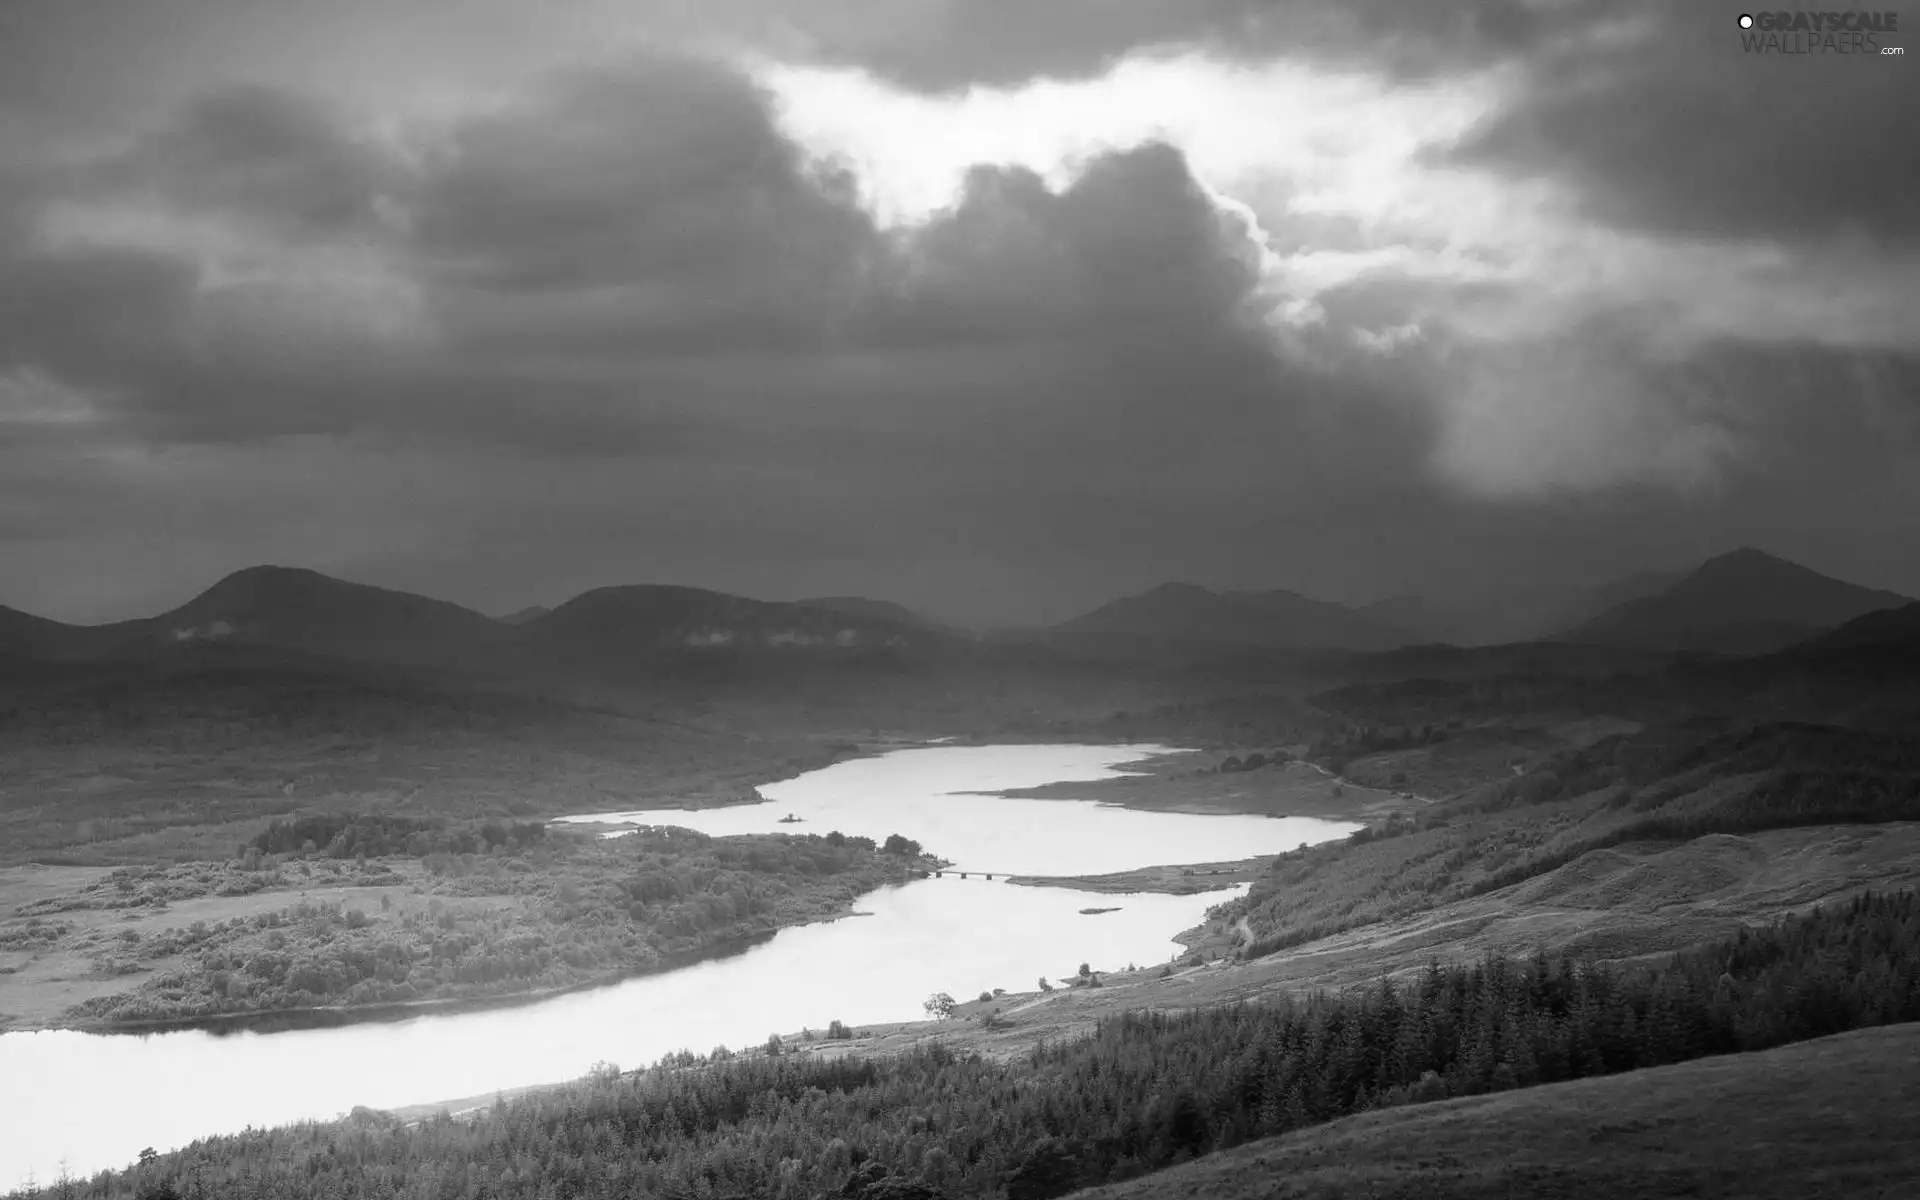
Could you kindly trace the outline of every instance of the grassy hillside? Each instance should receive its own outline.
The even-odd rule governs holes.
[[[1742,835],[1775,829],[1920,820],[1920,745],[1903,736],[1831,726],[1765,724],[1723,732],[1714,726],[1666,726],[1610,737],[1548,757],[1529,771],[1472,789],[1405,819],[1362,831],[1350,839],[1279,855],[1268,876],[1223,912],[1227,920],[1247,919],[1254,957],[1378,922],[1395,920],[1525,883],[1601,852],[1638,844],[1679,845],[1709,835]]]
[[[222,858],[275,817],[298,811],[332,809],[465,818],[553,815],[586,809],[724,802],[745,797],[752,785],[829,763],[835,752],[821,738],[752,736],[653,711],[632,711],[370,673],[268,664],[156,670],[131,668],[67,673],[0,690],[0,863],[34,859],[89,865]]]
[[[846,1196],[858,1200],[924,1200],[1005,1195],[1011,1200],[1047,1200],[1090,1182],[1119,1182],[1265,1137],[1364,1112],[1602,1075],[1920,1019],[1920,900],[1912,893],[1866,898],[1656,964],[1617,970],[1560,957],[1431,969],[1409,983],[1184,1013],[1134,1012],[1103,1023],[1089,1038],[1035,1048],[1019,1062],[956,1054],[939,1044],[892,1058],[829,1057],[770,1041],[762,1054],[684,1054],[631,1077],[600,1071],[585,1082],[500,1103],[461,1122],[444,1118],[405,1128],[379,1114],[217,1138],[81,1184],[76,1193],[100,1197],[301,1194],[410,1197],[485,1185],[496,1195]]]
[[[1762,1052],[1707,1059],[1611,1076],[1366,1114],[1257,1142],[1137,1180],[1075,1193],[1073,1200],[1355,1200],[1487,1200],[1508,1197],[1609,1200],[1688,1196],[1711,1200],[1897,1200],[1920,1193],[1920,1065],[1920,1023],[1843,1034]]]

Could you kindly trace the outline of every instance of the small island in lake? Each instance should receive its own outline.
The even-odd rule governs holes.
[[[1093,907],[1083,908],[1078,911],[1082,915],[1097,915],[1116,911],[1120,911],[1119,906],[1113,907]]]

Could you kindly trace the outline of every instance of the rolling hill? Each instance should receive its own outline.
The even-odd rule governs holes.
[[[1397,596],[1362,606],[1358,611],[1374,621],[1418,635],[1424,641],[1471,647],[1526,642],[1587,622],[1616,605],[1657,593],[1682,578],[1682,573],[1646,571],[1597,586],[1552,586],[1529,588],[1506,588],[1439,598],[1428,596]]]
[[[1285,590],[1261,592],[1216,592],[1193,584],[1169,583],[1138,595],[1122,598],[1051,628],[1049,635],[1074,642],[1212,649],[1239,647],[1345,650],[1386,650],[1424,642],[1420,635],[1390,626],[1344,605],[1311,599]]]
[[[1907,1024],[1852,1032],[1770,1050],[1709,1058],[1610,1076],[1373,1112],[1251,1143],[1128,1182],[1074,1193],[1075,1200],[1138,1200],[1375,1197],[1385,1200],[1457,1200],[1519,1196],[1577,1200],[1686,1195],[1770,1200],[1911,1196],[1920,1178],[1920,1155],[1907,1131],[1920,1112],[1920,1026]]]
[[[965,632],[957,627],[923,615],[898,603],[855,596],[834,596],[803,599],[794,603],[800,605],[837,613],[862,621],[874,621],[910,629],[916,628],[956,637],[967,636]]]
[[[1920,647],[1920,602],[1912,602],[1897,608],[1880,609],[1854,619],[1834,630],[1793,648],[1793,653],[1804,655],[1832,654],[1856,650],[1881,650],[1891,653],[1903,650],[1909,654]]]
[[[340,580],[308,569],[260,565],[231,574],[184,605],[145,622],[132,640],[135,647],[151,648],[205,641],[243,644],[398,665],[480,670],[514,652],[514,641],[508,628],[491,618],[447,601]]]
[[[271,651],[395,667],[452,670],[463,674],[552,676],[554,670],[585,663],[654,662],[676,657],[740,658],[746,654],[779,653],[784,658],[805,657],[804,650],[845,659],[862,653],[946,649],[966,644],[966,637],[889,602],[844,597],[788,603],[763,601],[690,587],[646,585],[594,589],[551,610],[536,606],[496,619],[445,600],[344,581],[309,569],[261,566],[232,573],[187,603],[157,616],[102,626],[75,626],[0,607],[0,655],[23,662],[117,662],[168,659],[209,647]]]
[[[26,659],[60,657],[68,647],[77,645],[84,636],[84,628],[68,625],[0,605],[0,654]]]
[[[1650,595],[1626,601],[1556,636],[1554,640],[1606,646],[1729,654],[1761,654],[1779,650],[1874,611],[1908,604],[1910,598],[1837,580],[1750,547],[1715,557],[1674,583]]]
[[[572,599],[523,627],[533,649],[561,661],[649,661],[717,650],[736,655],[756,652],[889,651],[945,648],[957,640],[911,617],[898,619],[876,602],[861,601],[868,611],[856,614],[845,604],[830,606],[817,602],[792,603],[763,601],[697,588],[661,585],[602,587]]]

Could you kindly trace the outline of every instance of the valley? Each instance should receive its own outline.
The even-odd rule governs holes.
[[[1896,13],[1728,12],[1543,0],[874,2],[0,0],[0,1200],[1659,1200],[1916,1200],[1920,1189],[1920,614],[1920,213],[1907,118],[1920,104]]]
[[[1223,671],[1217,643],[1114,629],[1115,609],[1095,629],[975,641],[936,624],[909,636],[899,612],[844,600],[808,602],[813,615],[681,589],[615,589],[474,635],[516,645],[478,672],[391,651],[440,609],[271,573],[218,589],[190,615],[226,632],[161,646],[30,633],[52,648],[0,678],[0,1015],[16,1039],[92,1029],[301,1028],[308,1019],[375,1018],[346,1045],[383,1046],[381,1028],[410,1029],[448,1097],[512,1094],[516,1104],[577,1104],[580,1087],[543,1072],[650,987],[675,996],[710,970],[742,983],[709,1019],[747,1039],[708,1063],[781,1059],[802,1070],[877,1069],[924,1058],[1011,1064],[1100,1037],[1144,1013],[1205,1015],[1418,984],[1434,965],[1562,959],[1575,971],[1661,972],[1672,955],[1920,886],[1920,764],[1909,735],[1916,678],[1862,664],[1901,660],[1910,623],[1875,612],[1783,650],[1737,656],[1635,646],[1361,650],[1263,657],[1258,643]],[[436,1021],[516,1022],[526,1045],[493,1091],[463,1066]],[[386,1105],[343,1073],[324,1092],[416,1119],[467,1105],[420,1094]],[[602,1015],[526,1035],[543,1005],[579,1003]],[[822,622],[876,621],[880,645],[812,633]],[[997,758],[1029,763],[1003,784],[952,788]],[[906,1020],[930,988],[957,996],[944,1020]],[[623,813],[682,830],[603,840]],[[1077,1181],[1104,1182],[1177,1159],[1158,1151]],[[917,879],[936,863],[997,872],[995,881]],[[341,633],[340,607],[391,631],[357,642]],[[668,1028],[647,1029],[644,1056],[687,1046]],[[916,757],[979,765],[885,775]],[[1813,587],[1828,621],[1856,598]],[[844,955],[834,973],[810,980],[807,955]],[[1310,1125],[1358,1111],[1352,1098],[1313,1112]],[[1298,607],[1236,603],[1237,621]],[[971,1196],[985,1183],[920,1169]],[[327,610],[329,634],[286,634]],[[286,1098],[281,1121],[323,1115]],[[439,646],[483,628],[461,616]],[[1674,583],[1697,615],[1701,582]],[[1735,559],[1739,587],[1767,564]],[[1333,820],[1341,832],[1274,840]]]

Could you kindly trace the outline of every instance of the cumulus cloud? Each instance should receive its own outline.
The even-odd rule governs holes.
[[[1602,5],[1389,3],[1339,7],[1237,3],[1102,5],[1109,20],[1071,23],[1077,7],[928,0],[863,18],[832,1],[769,7],[590,6],[569,20],[573,41],[601,39],[606,51],[511,74],[498,87],[369,66],[352,83],[271,88],[242,79],[111,124],[118,136],[15,138],[0,126],[0,469],[7,471],[9,544],[32,545],[49,572],[77,580],[78,549],[121,545],[116,493],[197,547],[176,557],[190,575],[205,563],[264,556],[273,521],[300,528],[318,563],[427,587],[471,546],[541,562],[554,579],[586,584],[705,571],[704,581],[770,593],[938,580],[910,598],[1028,592],[1096,598],[1174,573],[1259,586],[1306,581],[1283,573],[1304,552],[1340,587],[1404,586],[1383,581],[1440,547],[1485,544],[1488,562],[1544,552],[1570,521],[1629,561],[1635,538],[1729,528],[1737,513],[1829,512],[1830,529],[1871,509],[1912,457],[1917,268],[1896,205],[1898,172],[1869,176],[1857,163],[1840,191],[1766,176],[1789,164],[1738,130],[1725,139],[1756,68],[1773,71],[1767,111],[1795,112],[1779,66],[1733,59],[1691,16],[1654,24],[1633,0]],[[472,62],[528,64],[558,44],[489,6],[455,40]],[[257,31],[319,28],[290,9],[265,24],[236,7],[221,38],[252,27],[260,64],[292,61]],[[627,50],[608,31],[669,29],[700,48]],[[1699,98],[1707,133],[1693,134],[1658,108]],[[355,538],[379,503],[407,509],[379,538]],[[1840,81],[1852,103],[1880,84]]]
[[[212,438],[457,426],[459,436],[522,435],[535,418],[556,432],[584,421],[593,445],[632,448],[609,431],[723,422],[803,396],[814,421],[832,429],[870,415],[871,400],[808,391],[819,368],[796,359],[865,357],[865,387],[935,426],[945,420],[914,354],[962,348],[1049,362],[1027,406],[1078,419],[1136,395],[1117,375],[1212,377],[1219,396],[1245,391],[1219,372],[1257,379],[1269,366],[1260,299],[1263,246],[1246,218],[1211,199],[1175,148],[1153,143],[1099,157],[1058,190],[1022,168],[977,168],[957,204],[909,231],[880,231],[843,177],[804,153],[777,129],[768,97],[745,74],[707,59],[655,56],[555,76],[512,103],[454,125],[412,163],[381,154],[296,99],[250,88],[199,103],[127,151],[76,175],[69,192],[45,205],[10,270],[22,284],[14,356],[78,384],[106,390],[162,437]],[[744,399],[714,397],[741,359],[779,359]],[[313,183],[320,195],[304,208],[282,198]],[[953,392],[980,387],[957,372]]]

